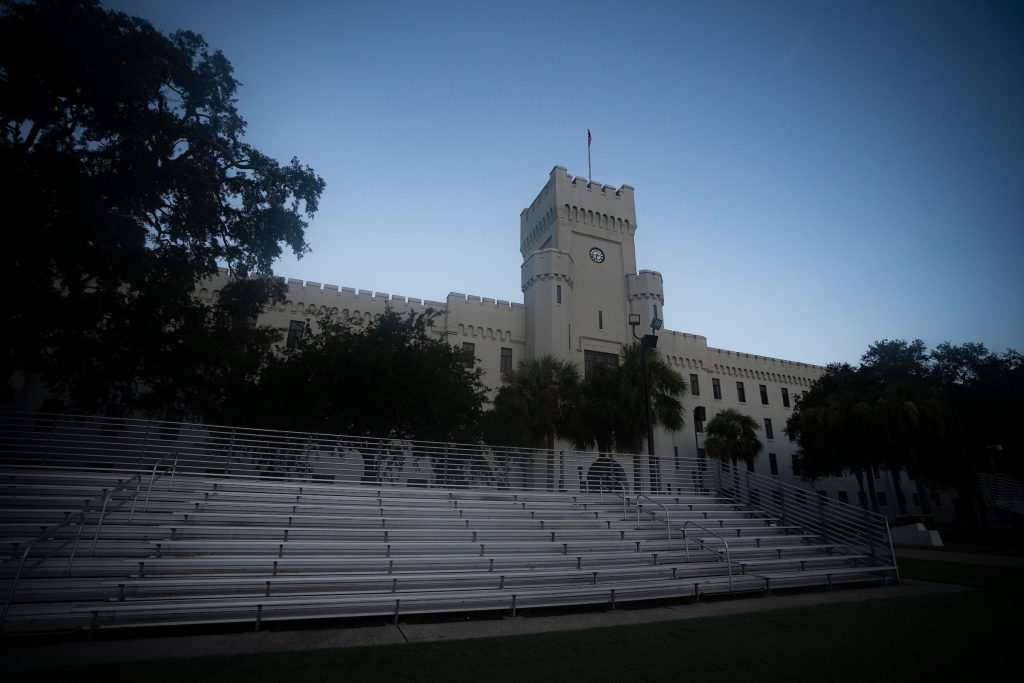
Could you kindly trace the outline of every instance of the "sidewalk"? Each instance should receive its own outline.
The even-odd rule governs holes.
[[[147,661],[165,659],[183,659],[206,656],[313,650],[507,636],[638,624],[758,612],[795,607],[947,593],[970,590],[959,586],[904,580],[901,584],[820,592],[777,595],[655,607],[551,616],[503,617],[497,619],[291,631],[287,630],[86,642],[82,641],[0,650],[0,660],[6,670],[18,672],[55,666]]]
[[[916,559],[976,565],[1024,568],[1024,558],[1020,557],[1006,556],[986,555],[958,552],[954,552],[921,548],[896,548],[895,553],[898,558]]]

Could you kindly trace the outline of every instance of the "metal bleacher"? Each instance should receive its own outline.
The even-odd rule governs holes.
[[[474,446],[286,433],[160,422],[75,416],[0,414],[0,598],[5,600],[0,628],[9,633],[90,630],[101,628],[237,623],[377,616],[393,619],[416,613],[499,611],[515,614],[524,609],[665,599],[699,600],[707,596],[898,579],[885,519],[714,461],[683,462],[660,492],[627,491],[625,471],[644,472],[630,456],[498,449]]]

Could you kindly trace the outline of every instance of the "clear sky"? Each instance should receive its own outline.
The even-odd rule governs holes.
[[[519,212],[534,199],[555,163],[587,176],[586,130],[593,132],[593,176],[602,183],[636,187],[638,267],[664,274],[666,328],[706,335],[711,346],[812,363],[857,360],[871,342],[885,338],[922,338],[927,343],[980,341],[997,351],[1024,347],[1024,4],[1017,2],[667,2],[485,1],[357,2],[185,0],[107,0],[106,6],[146,18],[161,30],[194,29],[230,59],[240,80],[239,109],[248,122],[247,141],[284,162],[296,155],[328,181],[319,212],[306,233],[312,253],[280,262],[275,271],[290,277],[442,301],[449,290],[520,302]]]

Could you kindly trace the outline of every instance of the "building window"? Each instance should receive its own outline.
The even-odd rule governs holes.
[[[468,369],[473,369],[475,362],[475,344],[468,342],[462,342],[462,349],[464,356],[464,367]]]
[[[286,348],[294,348],[299,342],[303,334],[305,327],[305,322],[300,320],[291,320],[289,325],[286,342]]]
[[[556,303],[558,304],[562,304],[562,289],[561,285],[556,285]]]
[[[781,390],[782,402],[784,407],[789,408],[790,406],[790,399],[788,389],[784,386]]]
[[[745,392],[744,383],[741,381],[737,381],[736,384],[738,400],[740,402],[745,402]]]
[[[694,419],[695,429],[697,433],[703,433],[704,429],[704,423],[706,419],[706,412],[705,407],[701,406],[694,407]]]
[[[675,468],[676,472],[679,472],[681,468],[681,463],[679,457],[679,451],[678,446],[673,446]]]
[[[585,378],[589,378],[596,367],[606,366],[613,366],[618,365],[619,357],[617,354],[607,353],[585,350],[584,353],[584,362]]]
[[[500,350],[500,373],[506,373],[512,370],[512,349],[503,347]]]
[[[712,379],[713,398],[720,400],[722,399],[722,395],[720,381],[717,377]]]
[[[837,493],[838,499],[841,503],[848,504],[849,500],[848,493],[845,491],[840,491]]]
[[[658,318],[658,311],[657,304],[652,304],[652,319],[654,319]]]
[[[768,391],[766,385],[761,384],[759,386],[761,401],[763,405],[769,405]]]
[[[769,459],[770,473],[773,475],[778,475],[778,470],[777,453],[769,453]]]
[[[690,374],[690,385],[691,383],[690,391],[692,396],[700,396],[699,377],[695,374]]]
[[[598,313],[598,325],[599,329],[603,329],[603,312],[599,310]]]
[[[774,437],[773,428],[772,423],[770,418],[764,418],[765,435],[767,439],[773,439]]]

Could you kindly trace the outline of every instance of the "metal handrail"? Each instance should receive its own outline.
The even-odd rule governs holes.
[[[173,480],[176,472],[178,460],[178,454],[175,450],[175,452],[166,456],[153,465],[151,476],[145,499],[144,512],[148,511],[148,506],[153,485],[157,479],[157,468],[167,460],[173,456],[173,464],[171,470],[171,477],[169,487],[173,487]],[[134,503],[132,510],[134,513]],[[131,515],[128,520],[131,521]],[[163,473],[159,476],[162,477]]]
[[[725,547],[725,560],[727,568],[730,592],[733,588],[733,578],[731,558],[728,541],[721,535],[692,520],[688,520],[680,529],[683,537],[687,561],[690,559],[689,555],[688,538],[686,534],[686,528],[691,525],[701,529],[722,541]],[[696,540],[701,548],[713,552],[721,557],[721,552],[714,548],[708,547],[702,539],[698,538]]]
[[[107,508],[111,495],[122,490],[126,490],[132,482],[141,483],[141,476],[138,473],[127,480],[119,480],[118,485],[113,489],[103,488],[104,498],[93,541],[90,553],[91,557],[95,555],[95,550],[102,527],[107,514]],[[115,512],[123,506],[127,499],[123,499],[111,512]],[[138,487],[132,497],[132,501],[138,496]]]
[[[638,527],[640,523],[640,515],[642,506],[640,504],[640,499],[645,498],[659,506],[665,511],[666,519],[666,524],[668,539],[668,549],[672,550],[671,527],[670,513],[669,510],[665,505],[649,496],[642,494],[638,494],[636,497],[637,515],[636,515]],[[656,519],[655,515],[651,512],[652,519]]]
[[[74,514],[67,514],[63,521],[42,531],[39,535],[29,541],[21,555],[18,566],[12,581],[0,618],[0,631],[2,629],[19,583],[23,577],[48,560],[55,556],[69,544],[74,542],[63,576],[69,576],[74,562],[88,515],[88,510],[84,509]],[[38,542],[48,539],[65,527],[70,527],[74,522],[78,522],[78,529],[73,539],[67,539],[38,560],[25,571],[25,566],[32,550]],[[124,499],[111,510],[107,509],[111,495],[121,490],[127,490],[133,482],[139,482],[142,478],[137,474],[127,480],[119,480],[118,485],[112,489],[103,488],[104,498],[90,554],[94,555],[97,542],[104,521],[107,516],[120,509],[128,499]],[[134,500],[138,494],[138,487],[130,499]]]
[[[748,471],[740,478],[737,468],[720,461],[714,461],[711,465],[716,468],[721,492],[727,494],[721,483],[725,480],[732,484],[731,497],[739,504],[759,508],[787,523],[797,525],[820,535],[824,540],[854,548],[860,548],[881,564],[896,565],[887,519],[882,515],[829,498],[823,498],[813,492]]]

